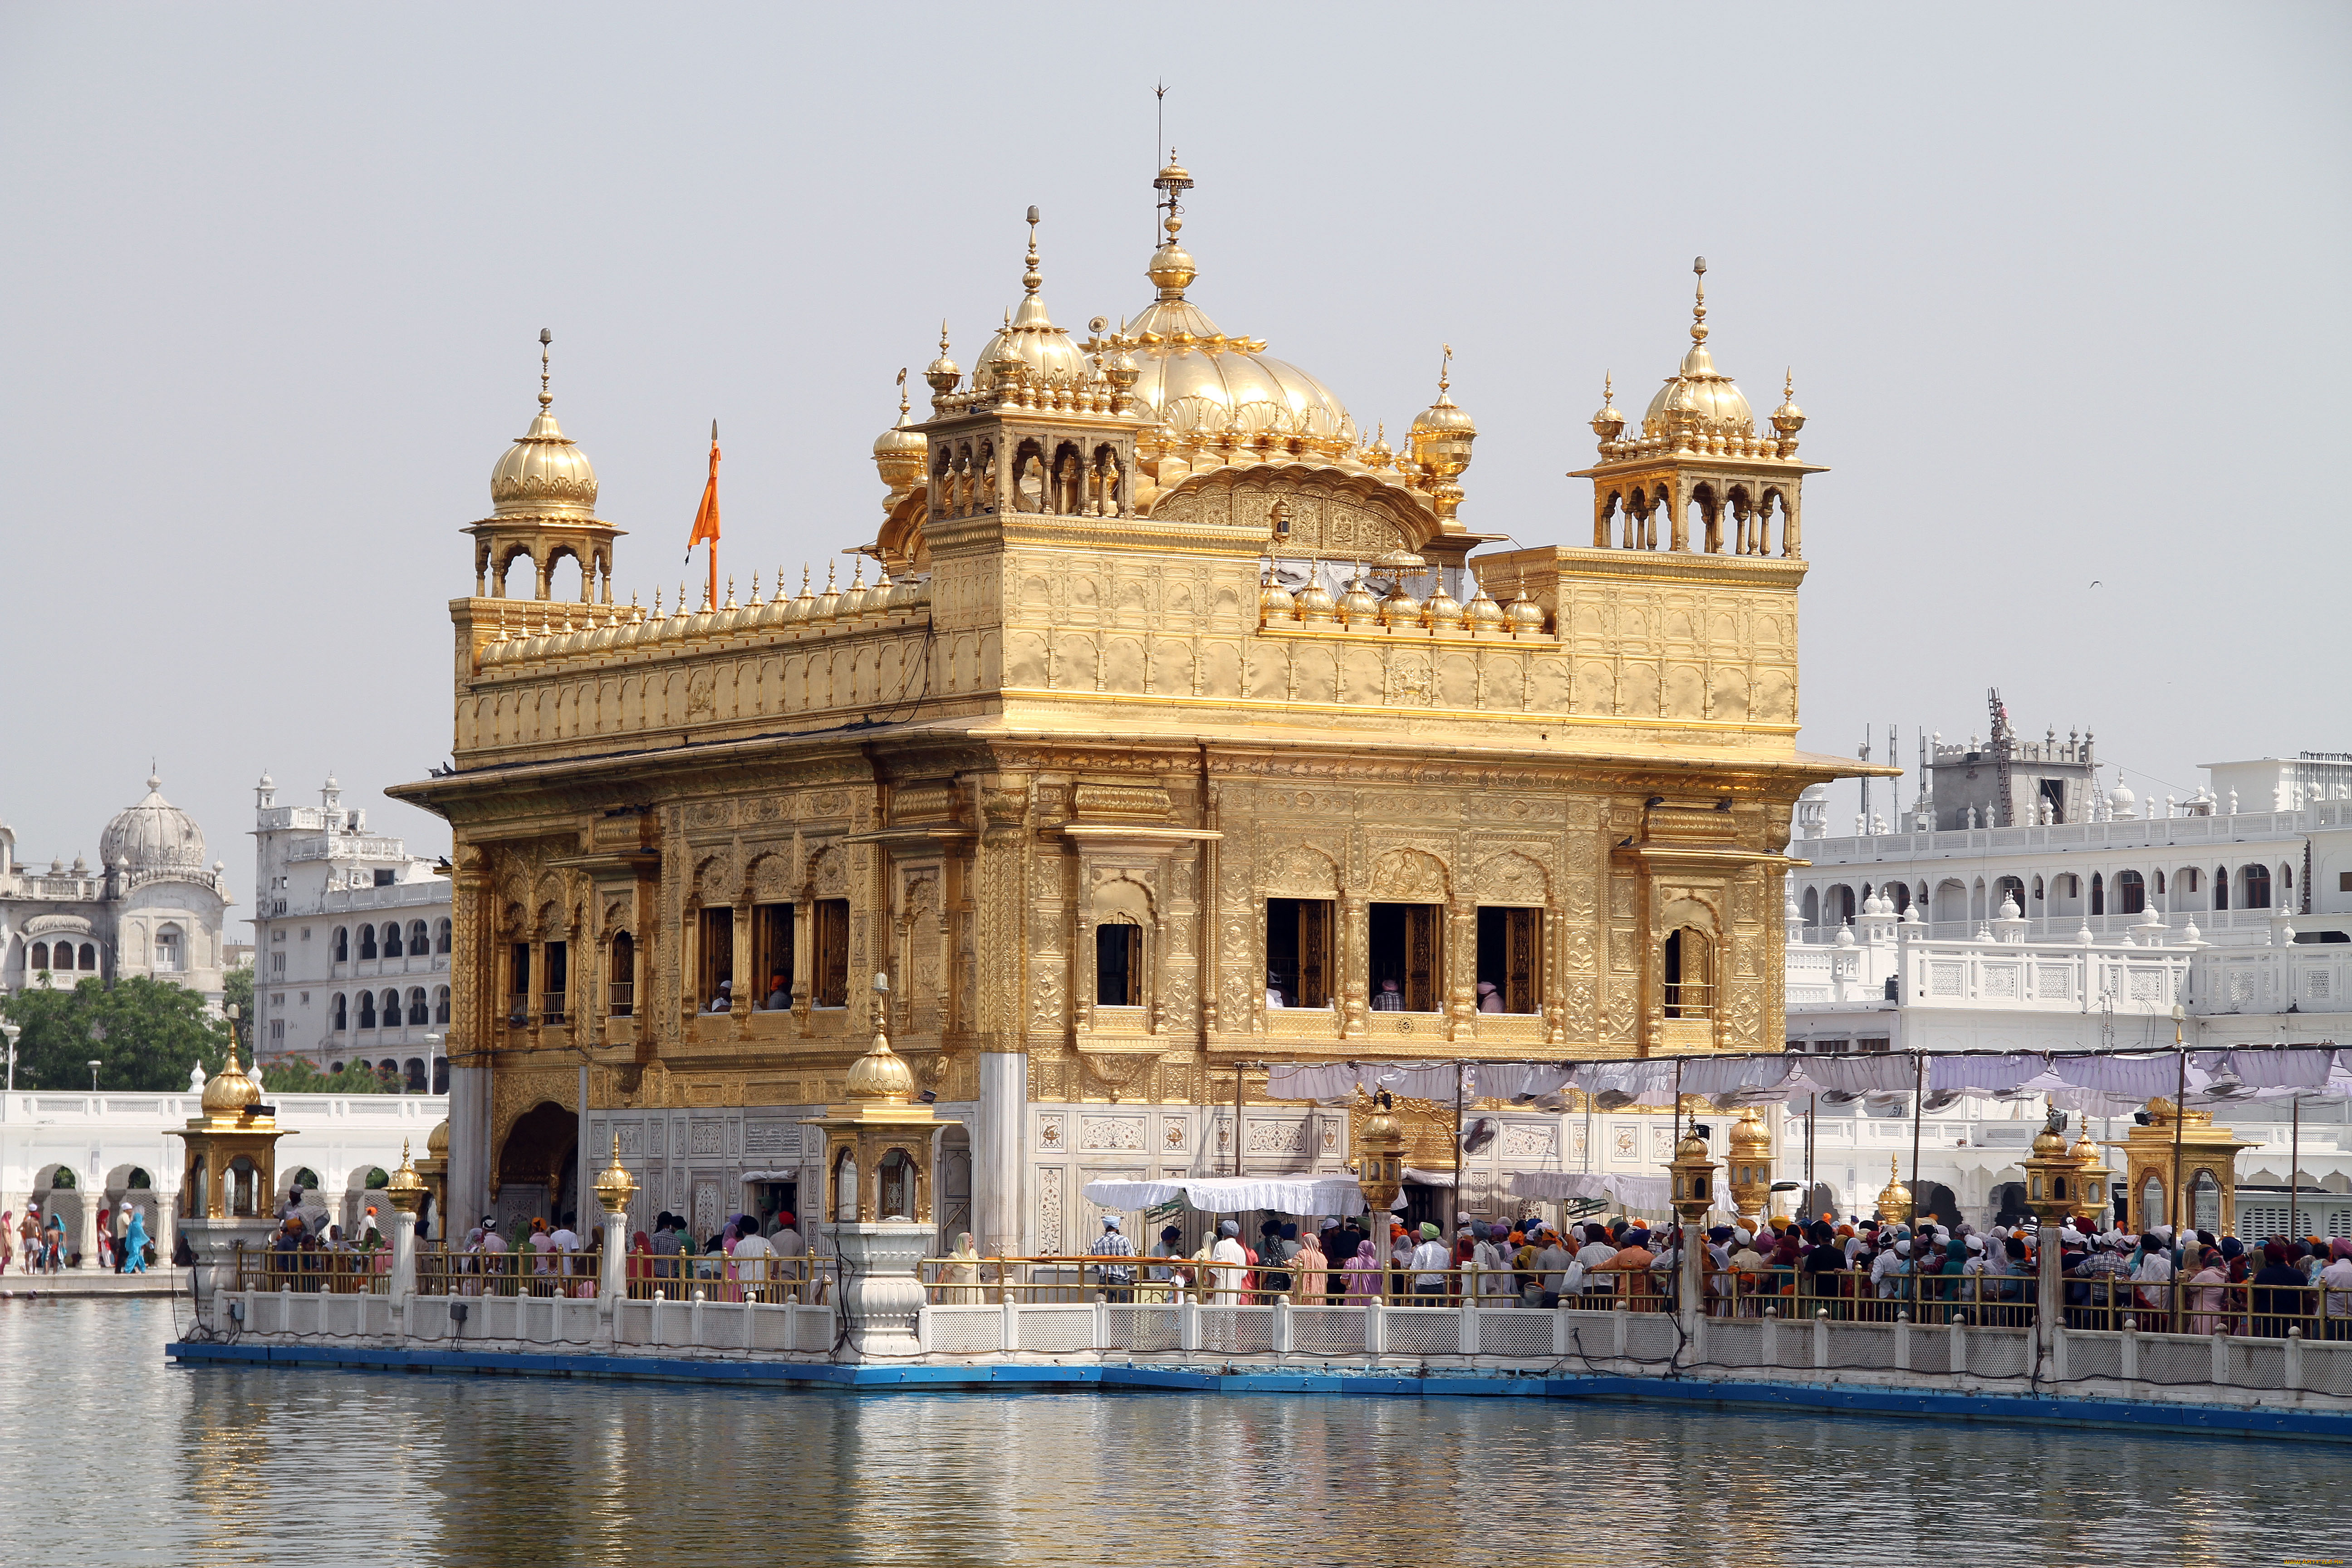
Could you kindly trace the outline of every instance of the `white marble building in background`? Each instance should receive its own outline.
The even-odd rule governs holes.
[[[1993,766],[1979,751],[1938,747],[1929,766],[1936,782],[1888,830],[1831,837],[1825,794],[1801,802],[1791,855],[1811,864],[1790,873],[1792,901],[1805,928],[1823,935],[1856,917],[1864,900],[1884,893],[1900,916],[1916,907],[1935,939],[1972,939],[1995,916],[2005,894],[2017,900],[2027,938],[2069,940],[2082,928],[2107,941],[2120,937],[2151,909],[2178,931],[2193,920],[2203,940],[2218,945],[2266,945],[2276,915],[2352,917],[2352,761],[2320,755],[2208,764],[2208,785],[2189,800],[2142,800],[2121,785],[2103,796],[2059,792],[2081,818],[1990,827],[1969,807],[1937,804],[1983,788]],[[2306,942],[2344,941],[2340,921],[2301,923]],[[2060,753],[2088,752],[2088,739],[2052,742]],[[2073,763],[2018,765],[2055,774]]]
[[[14,830],[0,824],[0,988],[12,993],[30,985],[69,989],[82,978],[153,977],[198,992],[216,1009],[222,1001],[226,958],[222,926],[230,898],[221,860],[206,864],[205,837],[193,818],[163,799],[160,776],[150,774],[145,796],[115,815],[101,833],[96,867],[78,854],[69,867],[57,857],[44,872],[20,864]]]
[[[338,781],[328,776],[316,806],[278,805],[274,781],[265,773],[256,788],[255,1026],[250,1037],[258,1064],[300,1056],[331,1073],[361,1061],[376,1068],[390,1062],[414,1093],[446,1091],[440,1044],[450,1013],[451,884],[429,858],[410,855],[402,839],[369,833],[364,811],[346,807]]]
[[[199,1113],[200,1086],[165,1094],[31,1091],[0,1094],[0,1207],[20,1218],[29,1206],[62,1216],[70,1248],[83,1251],[87,1267],[96,1268],[97,1195],[111,1209],[127,1199],[145,1214],[147,1229],[167,1267],[176,1232],[185,1148],[174,1132]],[[277,1146],[278,1201],[299,1172],[317,1178],[310,1218],[350,1226],[360,1217],[371,1173],[396,1169],[405,1142],[416,1158],[425,1158],[428,1135],[447,1114],[445,1096],[373,1095],[270,1095],[283,1133]],[[70,1173],[71,1187],[60,1186],[60,1173]]]
[[[1787,1041],[1792,1052],[2169,1050],[2176,1002],[2187,1010],[2181,1036],[2190,1048],[2352,1042],[2352,911],[2294,916],[2271,908],[2233,926],[2234,945],[2210,942],[2189,914],[2169,924],[2153,910],[2096,922],[2078,917],[2070,938],[2036,937],[2012,901],[2000,906],[1976,936],[1947,935],[1874,887],[1851,924],[1825,933],[1789,915]],[[2243,1102],[2217,1109],[2217,1119],[2259,1144],[2238,1157],[2242,1232],[2284,1228],[2291,1163],[2305,1231],[2352,1237],[2352,1123],[2344,1100],[2308,1096],[2302,1103],[2299,1150],[2286,1101]],[[2010,1103],[1962,1098],[1926,1106],[1920,1120],[1920,1199],[1932,1205],[1941,1187],[1964,1216],[1980,1224],[2021,1208],[2024,1158],[2045,1110],[2038,1095]],[[1906,1184],[1911,1180],[1912,1097],[1895,1094],[1832,1107],[1795,1101],[1781,1111],[1780,1177],[1803,1181],[1807,1110],[1814,1110],[1811,1208],[1868,1214],[1894,1161]],[[2093,1119],[2094,1139],[2121,1138],[2130,1121]],[[2320,866],[2339,851],[2325,824],[2313,829]]]

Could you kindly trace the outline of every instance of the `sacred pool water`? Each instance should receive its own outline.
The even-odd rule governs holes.
[[[2236,1563],[2352,1558],[2352,1458],[2342,1447],[1799,1415],[1721,1415],[1563,1403],[1171,1394],[905,1395],[748,1393],[689,1385],[174,1368],[162,1358],[177,1302],[0,1300],[0,1454],[6,1479],[0,1561],[57,1564],[625,1563],[634,1568],[721,1563],[985,1564],[1220,1563],[1737,1565]]]

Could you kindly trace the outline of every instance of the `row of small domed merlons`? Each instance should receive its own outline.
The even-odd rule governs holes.
[[[892,581],[886,569],[877,584],[865,584],[861,559],[850,587],[838,589],[832,568],[823,594],[811,593],[807,570],[798,596],[788,598],[780,592],[762,604],[755,576],[750,603],[738,605],[730,578],[724,604],[687,613],[683,593],[677,610],[665,617],[656,605],[650,614],[632,602],[628,607],[541,604],[541,626],[513,634],[504,626],[480,647],[479,662],[484,667],[584,655],[616,653],[645,645],[796,626],[837,626],[913,609],[929,601],[929,580]]]
[[[1531,636],[1543,634],[1546,618],[1542,608],[1528,597],[1523,584],[1508,605],[1496,602],[1481,583],[1467,606],[1447,594],[1442,582],[1425,602],[1407,591],[1400,575],[1385,597],[1373,595],[1360,568],[1337,599],[1315,579],[1295,594],[1268,574],[1259,593],[1263,624],[1334,625],[1346,628],[1375,626],[1391,630],[1466,631],[1474,635]]]

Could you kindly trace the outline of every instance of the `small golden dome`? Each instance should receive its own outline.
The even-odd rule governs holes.
[[[1384,626],[1402,627],[1420,626],[1423,610],[1423,604],[1407,591],[1401,575],[1392,584],[1389,593],[1380,605],[1379,620]]]
[[[1784,402],[1772,412],[1771,424],[1785,437],[1795,436],[1804,426],[1806,417],[1802,410],[1793,402],[1793,373],[1790,369],[1784,379]]]
[[[1376,439],[1360,454],[1360,460],[1369,468],[1378,471],[1391,468],[1394,459],[1394,451],[1384,439],[1384,423],[1376,426]]]
[[[1908,1188],[1897,1179],[1897,1156],[1890,1154],[1890,1181],[1877,1195],[1876,1205],[1879,1213],[1888,1219],[1899,1222],[1908,1220],[1912,1214],[1912,1196]]]
[[[1350,581],[1334,608],[1340,625],[1350,626],[1372,624],[1380,611],[1380,600],[1370,592],[1360,569]]]
[[[404,1139],[401,1163],[391,1174],[386,1183],[386,1190],[395,1208],[404,1213],[414,1214],[420,1205],[426,1186],[411,1158],[409,1142]]]
[[[584,453],[562,433],[551,413],[546,348],[551,336],[544,329],[540,336],[542,346],[542,389],[539,395],[540,412],[524,436],[518,438],[494,467],[490,486],[495,514],[592,519],[599,488],[593,468]]]
[[[1705,322],[1704,285],[1705,259],[1695,261],[1695,270],[1699,276],[1691,333],[1692,342],[1675,375],[1668,378],[1647,407],[1643,426],[1645,437],[1672,438],[1686,436],[1752,436],[1753,417],[1750,406],[1731,378],[1716,371],[1705,342],[1709,331]]]
[[[1495,631],[1502,629],[1507,622],[1504,607],[1492,597],[1484,584],[1480,584],[1473,599],[1465,609],[1465,620],[1475,631]]]
[[[1181,299],[1184,291],[1198,275],[1197,267],[1190,254],[1171,237],[1152,255],[1147,268],[1147,276],[1160,289],[1160,299],[1171,300]]]
[[[1544,629],[1545,616],[1542,607],[1529,599],[1523,584],[1514,599],[1505,608],[1507,626],[1514,633],[1539,633]]]
[[[1604,374],[1604,405],[1592,416],[1591,426],[1601,441],[1614,441],[1626,425],[1625,416],[1613,405],[1613,377]]]
[[[617,1214],[625,1211],[637,1185],[634,1179],[621,1163],[618,1133],[613,1135],[610,1163],[595,1179],[592,1186],[606,1214]]]
[[[1694,1129],[1685,1134],[1675,1148],[1675,1162],[1708,1161],[1710,1152],[1706,1140]]]
[[[2068,1149],[2063,1134],[2046,1127],[2032,1140],[2031,1149],[2032,1155],[2039,1159],[2063,1159],[2068,1156]]]
[[[1299,619],[1308,623],[1329,623],[1335,619],[1337,603],[1317,576],[1295,595]]]
[[[1460,627],[1464,621],[1463,606],[1443,587],[1442,579],[1440,584],[1424,604],[1424,617],[1428,625],[1434,628]]]
[[[2075,1142],[2067,1152],[2078,1163],[2087,1167],[2098,1164],[2100,1156],[2098,1145],[2090,1138],[2085,1125]]]
[[[899,416],[896,423],[878,437],[873,446],[873,454],[880,478],[893,493],[909,489],[924,477],[928,448],[926,438],[912,427],[909,402],[906,391],[906,370],[898,373],[900,394]]]
[[[1262,584],[1260,596],[1262,619],[1268,622],[1288,622],[1296,619],[1297,611],[1297,600],[1287,588],[1270,574]]]
[[[925,378],[933,390],[936,396],[943,396],[954,390],[961,375],[961,368],[948,356],[949,338],[946,322],[943,319],[940,345],[940,355],[926,368]]]
[[[262,1091],[258,1083],[240,1069],[233,1045],[221,1070],[207,1081],[201,1096],[201,1110],[206,1117],[235,1119],[260,1101]]]
[[[1752,1162],[1765,1158],[1769,1153],[1771,1139],[1757,1108],[1750,1106],[1741,1110],[1730,1131],[1728,1142],[1735,1156],[1744,1156]]]
[[[892,1050],[886,1034],[877,1030],[869,1051],[852,1064],[845,1079],[845,1098],[853,1100],[876,1100],[894,1104],[910,1103],[917,1090],[911,1068]]]
[[[1024,277],[1024,297],[977,358],[971,381],[974,391],[989,391],[1005,381],[1078,384],[1089,378],[1090,367],[1085,355],[1064,330],[1054,324],[1039,292],[1043,283],[1035,238],[1037,208],[1029,208],[1031,234]]]
[[[447,1158],[449,1147],[449,1121],[445,1118],[435,1126],[427,1135],[427,1156],[432,1159]]]

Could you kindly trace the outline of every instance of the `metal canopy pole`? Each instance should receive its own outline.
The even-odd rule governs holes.
[[[2290,1219],[2289,1231],[2290,1240],[2300,1236],[2298,1214],[2299,1182],[2297,1173],[2299,1166],[2299,1124],[2300,1095],[2291,1097],[2292,1122],[2290,1175]]]
[[[1921,1133],[1921,1119],[1924,1108],[1924,1085],[1925,1052],[1915,1051],[1914,1131],[1910,1181],[1910,1219],[1915,1237],[1918,1234],[1921,1215],[1921,1195],[1919,1184],[1919,1169]],[[1915,1241],[1915,1256],[1918,1247]]]

